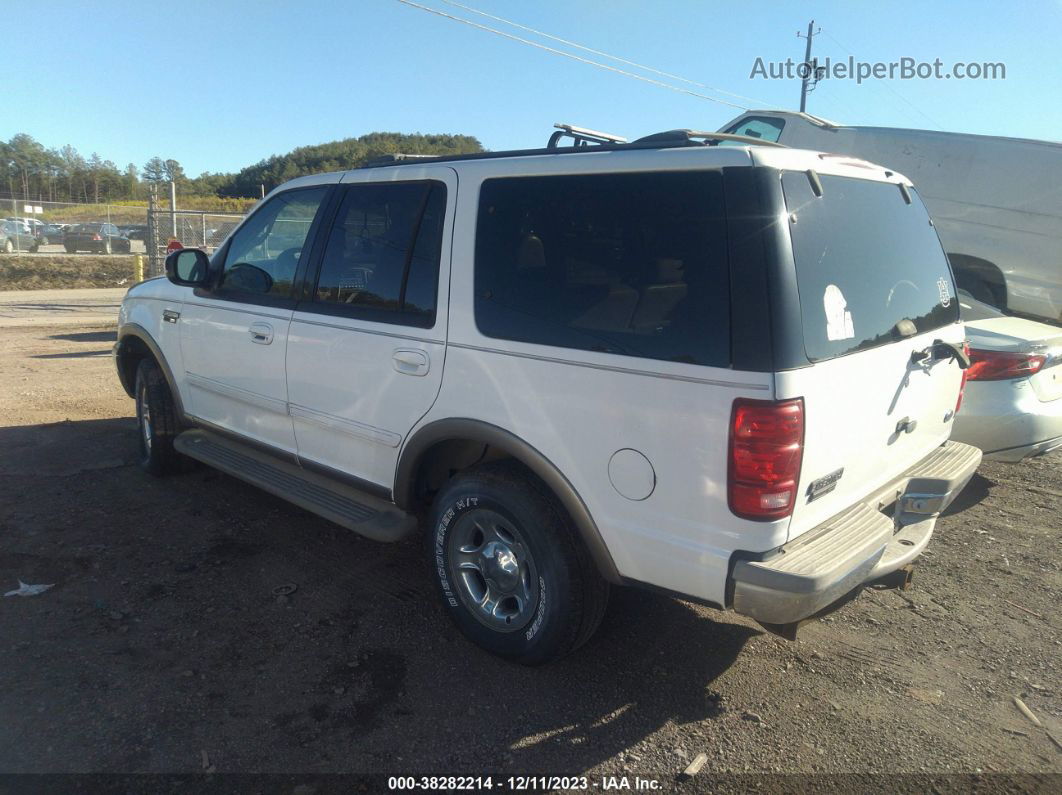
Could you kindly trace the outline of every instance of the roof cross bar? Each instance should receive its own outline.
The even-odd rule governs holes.
[[[628,139],[620,136],[561,123],[555,123],[554,127],[558,129],[550,137],[547,145],[547,149],[557,149],[561,140],[567,137],[572,139],[574,147],[582,147],[590,145],[611,144],[620,144],[627,143]]]

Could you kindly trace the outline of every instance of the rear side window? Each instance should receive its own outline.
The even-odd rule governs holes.
[[[548,176],[492,179],[482,184],[477,227],[475,262],[475,319],[480,332],[490,337],[661,360],[724,367],[729,365],[729,290],[722,180],[720,172],[700,171]]]
[[[752,117],[732,126],[727,132],[731,134],[736,134],[754,138],[758,138],[770,142],[777,142],[784,126],[784,120],[770,117]],[[739,142],[724,142],[719,145],[732,145],[741,146],[746,144]]]
[[[959,305],[949,265],[924,205],[912,189],[909,193],[913,203],[907,203],[897,185],[839,176],[820,176],[824,195],[816,197],[805,172],[786,172],[782,178],[787,208],[796,221],[790,225],[796,268],[806,353],[811,361],[820,361],[894,342],[902,337],[898,323],[909,320],[920,334],[958,321]]]

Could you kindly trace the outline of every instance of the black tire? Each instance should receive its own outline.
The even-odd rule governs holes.
[[[173,446],[173,441],[179,431],[179,424],[175,404],[164,375],[156,362],[149,357],[144,357],[137,367],[135,386],[136,414],[138,429],[139,458],[138,462],[142,469],[152,475],[158,477],[177,472],[184,471],[188,468],[188,459],[177,452]]]
[[[113,252],[113,248],[111,240],[107,239],[104,243],[102,247],[102,253],[110,256]]]
[[[65,250],[67,254],[75,254],[77,250],[76,247],[72,247],[66,244],[65,249]]]
[[[548,489],[515,462],[498,462],[463,471],[446,484],[433,501],[428,541],[434,578],[445,609],[465,637],[491,653],[527,665],[540,665],[566,656],[588,640],[599,625],[607,605],[609,586],[596,569],[571,522]],[[501,578],[508,578],[509,590],[498,586]],[[483,563],[484,569],[473,568],[472,558]],[[493,612],[481,607],[493,603]]]

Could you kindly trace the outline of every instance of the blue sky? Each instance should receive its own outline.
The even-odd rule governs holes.
[[[464,133],[476,136],[490,149],[542,146],[555,120],[635,136],[677,127],[716,129],[740,110],[654,86],[538,50],[389,0],[337,2],[258,0],[189,0],[165,5],[102,0],[91,5],[55,0],[39,13],[25,6],[26,36],[5,36],[0,67],[7,80],[0,94],[0,139],[25,131],[51,148],[73,143],[84,155],[95,151],[123,167],[158,155],[179,160],[189,174],[233,170],[295,147],[379,131]],[[467,5],[612,54],[760,101],[735,103],[796,108],[799,82],[749,80],[755,58],[801,60],[804,42],[795,35],[813,17],[824,33],[814,41],[816,55],[887,62],[907,56],[922,60],[1005,62],[1006,81],[825,81],[810,97],[808,111],[845,123],[916,127],[1060,140],[1062,125],[1062,0],[997,3],[853,2],[759,3],[608,0],[460,0]],[[526,37],[525,33],[433,0],[418,2]]]

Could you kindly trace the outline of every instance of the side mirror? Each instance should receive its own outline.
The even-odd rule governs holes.
[[[168,254],[165,260],[166,276],[172,283],[183,286],[202,287],[207,285],[210,277],[210,262],[204,251],[197,249],[179,249]]]

